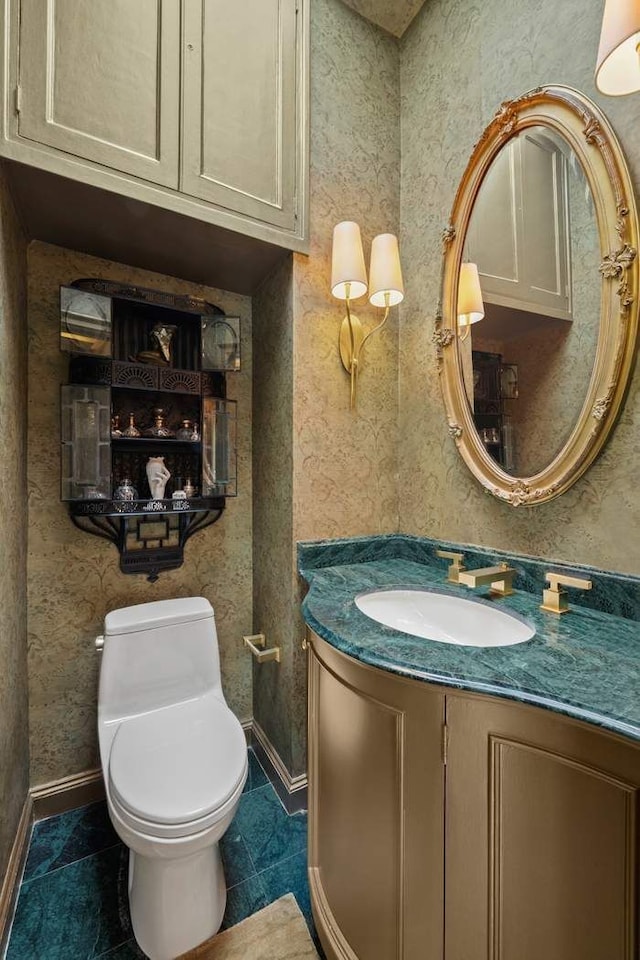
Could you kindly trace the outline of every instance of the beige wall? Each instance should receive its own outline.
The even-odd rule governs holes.
[[[240,638],[252,628],[251,561],[251,306],[250,299],[36,242],[30,246],[28,259],[29,377],[28,473],[29,483],[29,540],[28,563],[30,721],[31,731],[31,783],[40,784],[96,766],[96,689],[99,661],[92,639],[101,632],[104,614],[111,608],[163,598],[201,594],[210,600],[216,612],[225,693],[231,707],[242,720],[251,716],[251,665]],[[157,583],[149,584],[145,577],[120,574],[115,546],[75,529],[60,498],[59,387],[66,380],[67,360],[58,348],[59,286],[81,277],[98,277],[203,297],[242,319],[243,371],[228,378],[229,397],[239,400],[239,497],[230,501],[219,522],[194,536],[185,547],[185,564],[177,571],[161,574]]]
[[[399,66],[397,42],[335,0],[313,0],[311,42],[311,256],[294,256],[293,417],[294,539],[383,533],[396,528],[398,508],[396,478],[397,438],[397,372],[398,310],[393,310],[387,327],[367,343],[360,377],[357,411],[349,410],[349,379],[339,360],[338,335],[345,307],[329,295],[332,230],[340,220],[356,220],[361,226],[367,265],[372,237],[381,232],[399,232]],[[363,298],[353,308],[368,330],[383,316]]]
[[[293,447],[292,424],[293,394],[293,260],[289,256],[260,288],[253,300],[255,354],[253,392],[253,457],[254,499],[253,508],[254,630],[265,633],[268,644],[281,646],[281,663],[270,662],[254,665],[253,716],[289,769],[293,769],[292,750],[293,652],[298,612],[292,600],[295,582],[295,564],[293,534]]]
[[[8,192],[4,171],[0,169],[0,531],[2,571],[0,579],[0,884],[4,874],[22,808],[27,795],[29,762],[28,741],[26,599],[26,517],[27,497],[26,462],[26,244]]]
[[[258,722],[268,731],[290,771],[297,774],[305,769],[306,713],[305,657],[300,644],[304,631],[299,611],[300,598],[295,569],[295,540],[388,532],[397,528],[397,361],[398,311],[393,311],[387,328],[368,343],[360,379],[357,413],[349,411],[349,380],[339,361],[338,334],[345,308],[329,294],[331,241],[334,224],[349,218],[361,224],[367,262],[371,240],[376,233],[399,230],[399,67],[397,42],[337,0],[314,0],[311,6],[311,256],[294,256],[291,282],[273,303],[273,286],[263,287],[255,301],[256,354],[266,339],[276,337],[278,358],[265,360],[266,379],[256,381],[254,443],[267,445],[267,415],[279,422],[286,408],[289,423],[276,431],[286,462],[260,454],[255,466],[261,490],[272,490],[274,515],[269,521],[271,529],[290,531],[289,547],[277,537],[278,551],[272,552],[266,525],[256,526],[256,628],[267,629],[284,647],[284,666],[256,667],[253,705]],[[378,323],[382,316],[364,300],[357,303],[355,309],[367,329]],[[283,412],[263,410],[275,400],[283,405]],[[276,493],[284,482],[293,501]],[[282,324],[290,324],[285,337]]]
[[[624,572],[640,573],[640,552],[628,535],[640,525],[640,499],[637,494],[637,478],[640,471],[640,378],[635,377],[618,427],[600,459],[570,491],[550,503],[530,508],[512,508],[486,495],[464,465],[447,433],[432,344],[433,318],[439,292],[441,258],[440,234],[449,217],[455,191],[474,143],[500,103],[542,83],[563,83],[577,88],[599,103],[613,124],[627,157],[636,186],[640,185],[640,129],[637,122],[638,96],[617,99],[597,97],[592,79],[602,12],[601,4],[585,4],[580,0],[514,1],[507,6],[499,0],[474,5],[462,0],[430,0],[402,40],[401,65],[402,113],[402,208],[401,229],[407,298],[402,308],[399,375],[400,395],[400,530],[600,566]]]

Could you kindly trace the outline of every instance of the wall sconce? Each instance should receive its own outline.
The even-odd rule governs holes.
[[[462,342],[467,339],[470,331],[470,326],[484,318],[485,315],[477,264],[468,262],[461,264],[459,278],[457,308],[458,318],[459,338]]]
[[[596,67],[595,82],[597,89],[605,95],[618,96],[628,94],[640,90],[640,3],[636,0],[606,0]]]
[[[350,409],[354,410],[356,403],[358,373],[363,349],[370,337],[384,326],[388,317],[390,308],[400,303],[404,297],[404,288],[401,270],[397,237],[392,234],[382,234],[375,237],[372,243],[370,269],[370,286],[367,279],[359,225],[354,222],[346,221],[335,225],[333,237],[331,292],[335,298],[346,301],[346,314],[341,326],[339,341],[341,361],[351,378]],[[383,320],[366,334],[358,318],[351,312],[350,301],[364,296],[369,289],[369,302],[374,306],[384,308]]]

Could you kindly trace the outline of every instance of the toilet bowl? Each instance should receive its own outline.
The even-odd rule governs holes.
[[[151,960],[172,960],[213,936],[221,925],[226,903],[226,888],[218,843],[234,817],[247,776],[247,747],[242,727],[225,702],[221,684],[216,628],[212,607],[203,597],[149,603],[112,611],[106,616],[98,702],[98,726],[100,750],[109,814],[116,832],[129,849],[129,904],[135,940]]]

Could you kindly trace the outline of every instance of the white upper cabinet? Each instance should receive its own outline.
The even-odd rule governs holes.
[[[469,260],[478,263],[484,301],[559,319],[572,320],[571,293],[571,261],[569,249],[569,208],[567,191],[566,158],[556,141],[537,128],[522,133],[499,152],[481,185],[472,213],[465,252]]]
[[[230,3],[226,0],[185,0],[182,186],[184,192],[272,224],[293,229],[295,220],[297,157],[296,144],[297,87],[296,56],[296,0],[245,0],[241,3]]]
[[[307,251],[309,0],[0,0],[5,19],[5,72],[0,156],[294,250]]]
[[[74,0],[22,0],[20,30],[20,93],[18,135],[65,152],[159,184],[177,188],[179,161],[180,52],[180,0],[110,0],[106,4]]]

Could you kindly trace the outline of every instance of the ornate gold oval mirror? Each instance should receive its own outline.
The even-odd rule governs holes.
[[[475,147],[455,198],[450,225],[444,230],[443,292],[434,335],[450,432],[469,468],[493,495],[514,505],[541,503],[562,493],[583,474],[603,447],[619,413],[633,364],[638,320],[638,221],[630,176],[615,135],[596,106],[573,89],[547,85],[503,104]]]

